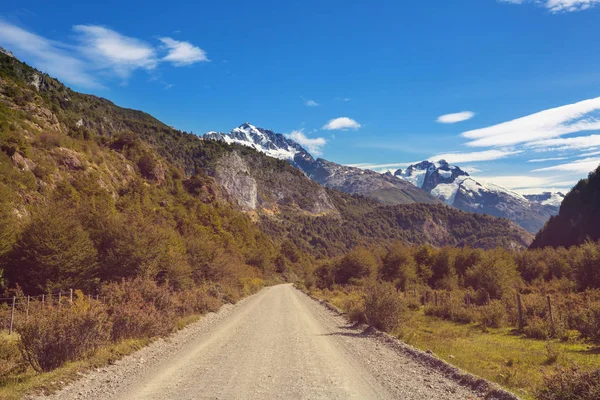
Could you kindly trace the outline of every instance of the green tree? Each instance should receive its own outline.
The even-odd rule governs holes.
[[[70,212],[59,204],[53,204],[49,207],[36,212],[31,221],[19,238],[8,258],[9,275],[12,282],[18,282],[28,291],[53,290],[75,288],[88,290],[97,284],[97,251],[88,233],[77,220],[74,212]]]
[[[371,252],[366,247],[356,247],[342,257],[337,266],[335,273],[335,282],[342,284],[348,283],[352,279],[361,279],[369,277],[374,273],[377,267],[377,261]]]
[[[397,288],[404,290],[406,290],[407,284],[416,280],[417,276],[416,263],[409,249],[400,244],[394,244],[384,258],[381,273],[382,278],[387,281],[394,282]]]
[[[492,251],[479,263],[468,270],[466,274],[466,285],[472,287],[473,289],[487,292],[494,299],[500,299],[512,291],[521,283],[521,279],[517,270],[517,266],[511,256],[504,252],[494,252]]]

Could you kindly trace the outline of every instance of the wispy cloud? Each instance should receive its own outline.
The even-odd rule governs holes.
[[[550,157],[552,158],[533,159],[526,161],[529,163],[536,163],[552,161],[559,161],[568,159],[570,157]]]
[[[465,121],[471,119],[475,116],[475,113],[471,111],[463,111],[463,112],[448,114],[437,117],[437,122],[447,124],[452,124]]]
[[[374,163],[365,163],[347,164],[347,166],[352,167],[364,169],[368,169],[378,171],[382,170],[395,169],[406,167],[415,163],[405,162],[398,163],[380,163],[382,164]]]
[[[569,188],[575,184],[572,180],[561,177],[548,176],[512,175],[500,175],[496,176],[492,175],[487,176],[476,174],[475,179],[482,182],[491,183],[505,187],[512,190],[519,191],[522,189],[531,188],[544,188],[548,187],[561,188]]]
[[[158,60],[154,48],[148,44],[140,40],[122,35],[110,29],[101,26],[85,25],[77,25],[73,27],[74,32],[79,34],[78,39],[82,45],[76,48],[81,53],[94,62],[96,67],[102,68],[111,69],[121,78],[125,79],[129,77],[132,72],[137,69],[142,69],[153,70],[158,64]]]
[[[73,56],[66,46],[58,42],[52,41],[30,32],[0,19],[0,44],[4,47],[14,52],[27,54],[38,68],[52,75],[60,78],[77,85],[90,88],[98,88],[102,86],[90,70],[88,63],[80,58]]]
[[[593,147],[600,146],[600,135],[590,135],[588,136],[583,136],[568,138],[563,138],[549,139],[528,143],[527,146],[536,149],[542,148],[546,150],[550,149],[551,150],[561,151],[568,150],[576,150],[587,149]]]
[[[550,109],[496,125],[464,132],[462,136],[472,140],[466,144],[473,147],[505,146],[522,143],[539,141],[573,133],[600,129],[600,121],[596,118],[600,107],[600,97]]]
[[[177,66],[184,66],[193,64],[199,62],[206,62],[210,61],[207,56],[205,51],[196,46],[195,46],[188,42],[175,40],[169,37],[164,37],[159,40],[165,45],[168,50],[168,54],[161,59],[165,61],[171,62]]]
[[[600,0],[499,0],[499,2],[514,4],[534,3],[540,5],[544,7],[553,13],[570,12],[580,11],[585,10],[591,8],[600,3]]]
[[[135,70],[153,71],[162,63],[169,63],[175,66],[180,66],[208,60],[202,50],[188,43],[165,38],[161,39],[163,46],[153,45],[137,38],[127,36],[106,27],[95,25],[73,25],[74,40],[69,43],[52,40],[28,31],[4,20],[0,19],[0,45],[14,52],[17,57],[24,57],[37,68],[68,83],[87,88],[98,88],[104,86],[101,81],[115,77],[123,81],[127,80]]]
[[[561,164],[549,167],[541,168],[533,170],[532,172],[554,171],[571,172],[586,174],[596,169],[600,164],[600,158],[596,157],[592,157],[574,161],[569,163]]]
[[[320,104],[313,100],[306,100],[305,103],[306,106],[311,107],[316,107],[320,105]]]
[[[295,141],[305,148],[313,155],[319,156],[322,155],[322,149],[327,143],[326,138],[309,138],[304,134],[303,130],[297,130],[285,135],[289,138]]]
[[[440,154],[430,157],[429,160],[434,161],[444,160],[450,163],[476,162],[479,161],[488,161],[500,159],[513,155],[521,153],[521,151],[513,150],[486,150],[488,151],[472,152],[468,152],[460,153],[462,152]]]
[[[357,130],[362,126],[358,122],[350,118],[346,117],[336,118],[331,120],[321,128],[327,130],[345,130],[352,129]]]

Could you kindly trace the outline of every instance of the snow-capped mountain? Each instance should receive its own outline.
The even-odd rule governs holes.
[[[275,158],[286,160],[302,171],[313,180],[324,186],[352,194],[359,194],[374,198],[387,204],[428,203],[438,203],[442,202],[467,212],[483,213],[512,220],[531,232],[537,232],[551,216],[557,214],[563,196],[558,193],[524,196],[495,184],[478,182],[466,172],[441,160],[437,162],[424,161],[410,166],[405,170],[382,174],[372,171],[342,165],[319,158],[315,159],[299,144],[281,134],[245,123],[228,133],[209,132],[204,135],[204,139],[218,140],[249,147]]]
[[[479,182],[472,178],[469,174],[458,167],[449,165],[445,160],[434,162],[426,161],[410,166],[405,170],[397,170],[394,175],[398,178],[407,181],[424,190],[448,204],[464,211],[483,213],[512,220],[531,232],[537,232],[551,216],[557,214],[564,196],[560,193],[546,193],[539,195],[531,195],[525,196],[498,185]]]
[[[271,157],[286,160],[302,170],[302,166],[308,162],[314,161],[311,155],[299,144],[281,134],[265,129],[256,127],[247,122],[227,133],[223,133],[211,131],[204,135],[204,139],[220,140],[230,144],[237,144],[249,147],[266,154]]]
[[[204,135],[204,139],[220,140],[232,144],[240,144],[254,149],[275,158],[286,160],[302,171],[313,180],[324,186],[352,194],[359,194],[375,198],[384,203],[391,204],[426,203],[440,203],[437,199],[426,192],[408,183],[390,176],[380,174],[376,172],[345,166],[322,159],[315,159],[299,144],[281,134],[245,123],[228,133],[209,132]]]

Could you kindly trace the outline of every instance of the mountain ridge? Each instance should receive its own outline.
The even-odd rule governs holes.
[[[526,197],[498,185],[490,183],[480,183],[460,168],[449,164],[444,159],[437,162],[425,161],[411,165],[403,171],[380,173],[371,170],[342,165],[320,158],[316,159],[298,143],[282,134],[266,129],[257,127],[247,122],[227,133],[207,132],[202,138],[233,143],[252,148],[271,157],[285,160],[302,171],[310,178],[323,186],[351,194],[358,194],[373,198],[384,204],[406,204],[417,203],[436,204],[443,203],[464,211],[486,214],[498,217],[506,217],[533,233],[542,228],[550,216],[557,214],[560,201],[559,194],[543,194]]]

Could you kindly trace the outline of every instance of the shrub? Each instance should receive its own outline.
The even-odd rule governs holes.
[[[392,331],[398,328],[400,316],[405,307],[395,289],[393,284],[381,282],[370,282],[365,288],[365,315],[368,323],[378,329],[385,331]]]
[[[19,325],[18,330],[20,334],[20,349],[23,356],[37,372],[47,371],[57,368],[66,362],[81,359],[92,353],[110,338],[111,322],[104,306],[96,302],[90,302],[78,291],[73,305],[65,305],[61,308],[49,308],[37,313],[31,318]]]
[[[597,343],[600,343],[600,302],[593,302],[588,305],[588,307],[580,309],[572,318],[573,327],[581,333],[582,337],[587,338]]]
[[[504,323],[506,319],[506,310],[503,303],[497,300],[493,300],[487,305],[478,307],[477,312],[477,322],[481,324],[482,327],[487,328],[500,328]]]
[[[438,317],[460,323],[470,323],[476,321],[477,316],[477,312],[475,311],[475,307],[467,308],[464,302],[464,292],[449,292],[448,297],[442,298],[441,297],[438,306],[431,304],[427,305],[424,310],[425,314]]]
[[[20,353],[18,345],[16,341],[12,341],[5,338],[0,338],[0,382],[5,377],[12,373],[22,370],[26,363],[24,363]]]
[[[577,368],[571,369],[561,369],[553,374],[544,377],[544,385],[536,393],[536,398],[540,400],[596,400],[600,398],[600,369],[588,371],[583,371]]]
[[[113,340],[128,338],[149,338],[169,334],[174,328],[174,317],[176,313],[174,299],[166,286],[160,286],[152,280],[147,278],[137,278],[130,281],[123,280],[121,283],[108,285],[103,288],[103,296],[107,298],[110,315],[113,321],[111,336]]]
[[[524,328],[524,332],[527,337],[535,339],[545,340],[549,339],[552,335],[551,328],[550,324],[544,319],[537,316],[533,316],[533,317],[529,319],[527,326]]]

